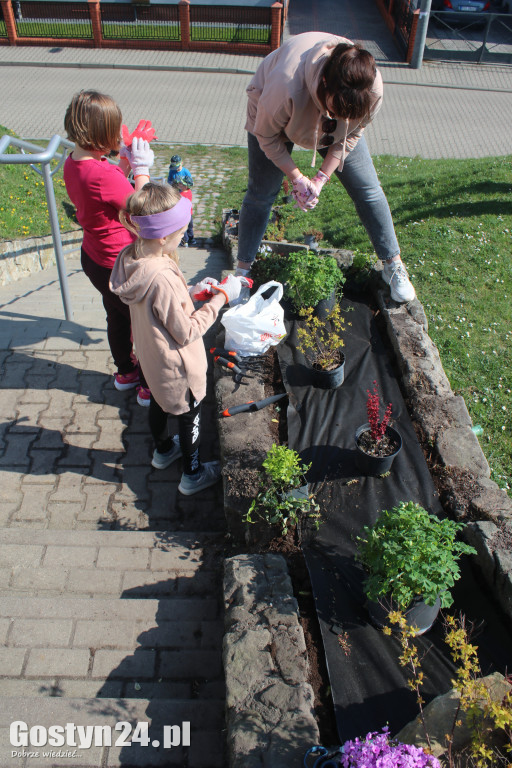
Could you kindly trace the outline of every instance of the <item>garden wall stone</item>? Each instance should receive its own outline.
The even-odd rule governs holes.
[[[509,618],[512,618],[512,523],[502,523],[498,525],[488,521],[479,521],[468,524],[464,531],[464,539],[477,550],[477,556],[481,572],[491,589],[493,596],[497,599]]]
[[[314,694],[308,682],[308,661],[303,632],[298,620],[298,608],[284,558],[273,554],[236,556],[225,560],[224,590],[225,612],[224,660],[228,735],[227,739],[231,768],[287,768],[292,765],[300,765],[307,746],[319,743],[319,731],[313,714]]]
[[[6,240],[0,242],[0,285],[6,285],[41,270],[47,269],[56,264],[56,260],[52,236],[29,238],[17,240]],[[82,230],[74,230],[61,234],[64,258],[68,258],[72,256],[76,257],[80,251],[82,239]]]

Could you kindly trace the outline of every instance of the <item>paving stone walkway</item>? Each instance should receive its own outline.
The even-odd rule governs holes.
[[[157,765],[208,768],[224,767],[224,684],[221,655],[223,628],[220,548],[224,527],[221,485],[189,498],[178,495],[179,465],[160,472],[150,467],[151,445],[146,410],[137,405],[134,391],[119,393],[113,386],[113,365],[106,340],[102,302],[75,261],[69,261],[69,283],[75,321],[64,321],[56,268],[33,275],[0,289],[0,348],[2,416],[0,427],[0,663],[1,687],[0,726],[0,767],[72,766],[76,768]],[[20,720],[32,725],[114,725],[120,721],[153,723],[148,734],[162,746],[93,746],[76,750],[74,758],[42,756],[50,747],[30,747],[39,757],[12,755],[24,750],[9,743],[9,725]],[[219,278],[226,265],[225,253],[208,247],[182,251],[182,266],[189,282],[209,273]],[[218,457],[215,405],[209,393],[204,421],[206,460]],[[162,748],[163,725],[181,726],[183,722],[191,722],[190,746]],[[121,733],[113,731],[113,743]]]

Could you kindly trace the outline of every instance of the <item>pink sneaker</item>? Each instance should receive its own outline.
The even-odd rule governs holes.
[[[138,385],[137,390],[137,401],[139,405],[145,407],[149,407],[150,403],[151,393],[150,389]]]
[[[116,373],[114,377],[114,385],[117,390],[122,391],[128,390],[136,387],[139,383],[139,373],[138,369],[134,369],[134,370],[126,374]]]

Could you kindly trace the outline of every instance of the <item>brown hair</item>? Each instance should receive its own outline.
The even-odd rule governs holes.
[[[372,90],[376,75],[375,59],[372,55],[358,45],[343,43],[336,46],[324,67],[317,93],[318,97],[325,109],[338,118],[361,119],[369,115],[373,99]]]
[[[64,124],[68,137],[83,149],[107,152],[119,149],[122,118],[121,110],[114,100],[109,96],[93,90],[82,90],[74,95],[66,111]]]
[[[130,215],[141,216],[156,214],[173,208],[180,200],[181,196],[178,190],[167,183],[148,182],[139,190],[128,197],[126,204],[125,209],[120,211],[119,217],[121,222],[127,229],[138,237],[135,243],[135,250],[136,256],[141,256],[138,246],[140,242],[139,229],[136,223],[130,220]],[[177,264],[179,260],[177,252],[173,252],[168,254]]]

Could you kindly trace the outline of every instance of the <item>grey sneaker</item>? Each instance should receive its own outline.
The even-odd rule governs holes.
[[[410,301],[414,299],[416,294],[413,286],[409,279],[407,271],[401,259],[399,258],[393,261],[383,263],[382,277],[386,283],[390,285],[391,298],[398,303],[402,303]]]
[[[178,489],[183,495],[193,495],[217,483],[221,476],[221,469],[220,462],[216,461],[202,463],[202,470],[196,476],[187,475],[183,473]]]
[[[164,469],[177,460],[182,456],[182,451],[179,442],[178,434],[173,437],[173,444],[169,451],[161,454],[156,448],[154,451],[151,463],[154,468],[159,469]]]

